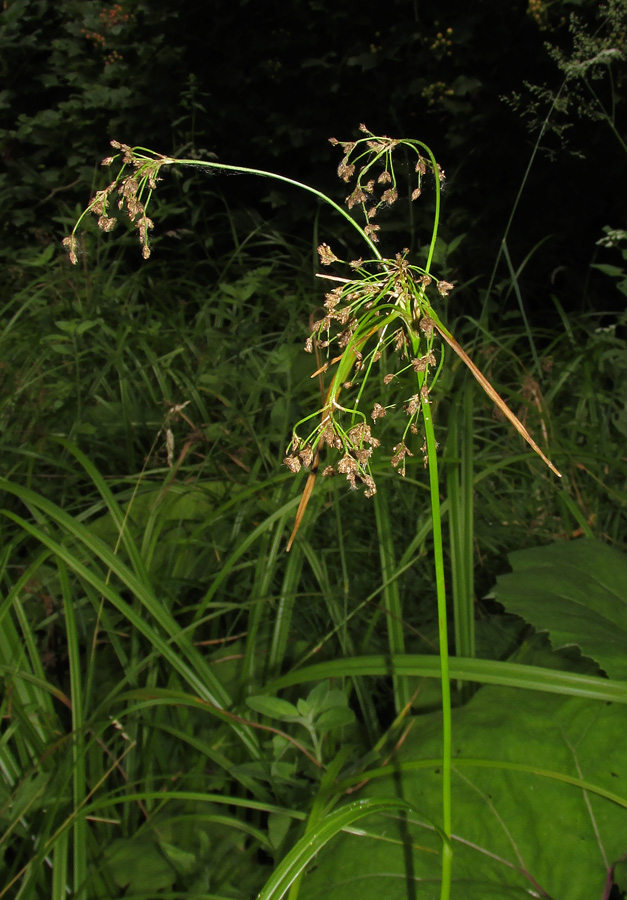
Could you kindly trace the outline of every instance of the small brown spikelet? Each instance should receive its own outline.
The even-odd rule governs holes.
[[[419,326],[423,333],[428,337],[429,337],[433,334],[435,323],[429,316],[424,316],[420,321]]]
[[[347,162],[348,157],[345,157],[339,165],[337,171],[338,176],[345,182],[349,182],[354,174],[355,170],[355,165]]]
[[[385,416],[386,414],[386,409],[380,403],[375,403],[372,411],[371,416],[374,421]]]
[[[364,495],[366,498],[370,498],[377,493],[376,485],[374,480],[371,475],[365,474],[367,475],[362,476],[362,480],[366,486],[366,491],[365,489]]]
[[[392,204],[398,199],[398,191],[394,188],[390,188],[385,191],[382,195],[381,199],[383,203]]]
[[[332,251],[328,244],[322,243],[317,249],[318,253],[320,257],[321,264],[326,266],[338,261],[338,257]]]
[[[404,460],[406,456],[413,456],[413,455],[406,446],[404,442],[402,442],[394,448],[394,454],[391,461],[392,466],[398,468],[401,463],[403,463],[403,470],[402,474],[404,475]]]
[[[103,215],[98,218],[98,226],[101,230],[105,232],[109,232],[113,230],[117,223],[117,221],[115,218],[109,217]]]
[[[70,261],[72,265],[76,265],[78,261],[77,253],[78,243],[76,236],[73,234],[63,239],[62,243],[68,252]]]
[[[409,416],[413,416],[419,410],[420,406],[420,395],[415,393],[410,399],[406,405],[404,406],[404,410]]]
[[[308,444],[300,451],[298,455],[301,462],[304,467],[308,468],[313,460],[314,453],[312,447]]]
[[[375,244],[379,239],[377,233],[380,230],[381,226],[373,224],[370,224],[365,227],[364,232]]]
[[[351,210],[355,205],[366,202],[368,198],[367,194],[358,186],[346,199],[346,203]]]
[[[292,456],[287,456],[283,461],[285,465],[289,468],[291,472],[295,474],[299,472],[301,468],[301,463],[298,457]]]

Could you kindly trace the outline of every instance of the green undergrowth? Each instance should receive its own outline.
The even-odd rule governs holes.
[[[379,492],[368,502],[341,479],[323,479],[289,554],[284,553],[300,497],[282,461],[293,425],[307,410],[317,363],[302,352],[309,314],[325,295],[308,271],[310,252],[294,253],[279,236],[262,234],[226,258],[216,278],[166,278],[157,254],[132,273],[113,251],[100,248],[97,262],[74,270],[48,250],[31,259],[2,313],[0,411],[2,459],[0,666],[5,685],[0,750],[0,897],[168,898],[341,897],[440,897],[442,716],[429,479],[420,453],[407,458],[403,479],[390,464],[389,450],[372,461]],[[453,897],[601,897],[612,876],[624,889],[625,763],[627,617],[625,599],[627,376],[624,323],[582,315],[535,336],[533,352],[521,320],[487,326],[461,316],[450,299],[453,332],[541,446],[548,446],[564,477],[559,483],[504,423],[456,356],[443,369],[431,403],[439,448],[446,573],[453,621],[449,635],[453,697]],[[383,446],[390,447],[403,415],[392,410],[378,426]],[[386,384],[371,384],[372,401],[386,403]]]

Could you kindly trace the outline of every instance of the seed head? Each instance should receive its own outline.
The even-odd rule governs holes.
[[[375,403],[372,411],[371,416],[374,421],[385,416],[386,414],[386,409],[380,403]]]
[[[348,183],[354,174],[355,170],[355,165],[348,162],[348,156],[345,156],[339,165],[337,171],[338,176],[343,180]]]
[[[410,416],[413,416],[419,410],[420,406],[420,394],[416,394],[411,397],[409,401],[404,407],[405,412]]]
[[[295,474],[299,472],[301,468],[301,463],[297,456],[287,456],[283,461],[285,465],[289,468],[291,472]]]
[[[379,239],[376,232],[380,231],[381,226],[374,224],[368,224],[364,229],[365,234],[375,243],[377,243]]]
[[[362,480],[366,486],[366,489],[363,495],[367,498],[371,498],[377,491],[376,485],[373,478],[369,474],[365,474],[362,478]]]
[[[423,157],[419,157],[418,161],[416,164],[415,171],[421,175],[425,175],[427,171],[427,166],[425,161]]]
[[[326,266],[338,261],[338,257],[332,251],[328,244],[323,243],[317,248],[320,258],[321,264]]]
[[[423,372],[428,370],[428,367],[436,364],[435,356],[431,350],[429,353],[421,357],[412,360],[412,365],[415,372]]]
[[[98,220],[98,226],[101,230],[105,232],[109,232],[113,230],[117,223],[117,219],[101,215]]]
[[[72,265],[76,265],[78,261],[77,253],[78,245],[77,237],[73,234],[63,239],[62,244],[65,247],[69,254],[69,258]]]
[[[414,456],[405,445],[404,441],[403,441],[394,448],[394,454],[391,461],[392,467],[398,468],[403,463],[401,474],[405,476],[405,465],[404,461],[406,456]]]
[[[301,462],[304,467],[308,468],[313,460],[314,453],[311,445],[307,444],[299,453],[298,455]]]
[[[433,333],[435,324],[433,320],[428,316],[424,316],[420,321],[419,326],[420,328],[427,337],[430,337]]]
[[[356,205],[367,201],[368,197],[364,190],[359,186],[354,189],[354,191],[346,198],[346,202],[349,208],[351,209]]]
[[[394,188],[390,188],[385,191],[382,195],[381,199],[383,203],[392,204],[398,199],[398,191]]]

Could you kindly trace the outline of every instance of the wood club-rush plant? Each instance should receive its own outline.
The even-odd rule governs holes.
[[[406,415],[403,431],[391,452],[391,464],[404,476],[407,457],[421,453],[429,475],[437,601],[442,705],[442,851],[441,898],[450,897],[452,852],[451,833],[451,698],[447,641],[447,618],[436,440],[430,402],[449,349],[459,356],[494,403],[557,477],[560,473],[444,325],[433,306],[439,296],[446,296],[454,286],[431,272],[440,217],[440,195],[445,177],[431,150],[420,141],[377,136],[361,125],[362,137],[350,142],[330,141],[343,152],[337,175],[350,187],[345,208],[311,186],[274,173],[207,160],[173,158],[112,140],[115,154],[102,161],[104,166],[120,165],[118,173],[107,187],[97,192],[64,242],[73,264],[77,262],[78,245],[77,230],[87,214],[96,214],[101,231],[111,231],[124,213],[137,229],[144,259],[151,255],[150,234],[154,226],[146,211],[165,167],[183,166],[269,177],[309,192],[340,214],[363,239],[365,258],[342,261],[326,242],[317,247],[321,265],[328,270],[318,275],[328,283],[323,315],[314,322],[305,349],[318,357],[314,377],[326,373],[331,377],[320,406],[295,424],[284,462],[294,474],[305,468],[309,473],[287,548],[293,545],[317,477],[344,476],[353,490],[362,486],[367,498],[378,491],[370,462],[381,441],[377,437],[377,424],[391,406],[366,399],[365,385],[381,365],[383,385],[401,384],[400,376],[406,372],[414,382],[410,394],[398,397]],[[435,185],[433,224],[424,266],[414,264],[405,248],[389,259],[380,253],[378,214],[398,200],[400,189],[394,158],[400,148],[413,160],[411,201],[417,201],[428,179]],[[335,814],[338,829],[363,816],[363,810],[345,807]],[[327,447],[336,457],[322,468],[321,457]],[[269,885],[266,896],[278,896]],[[329,836],[338,830],[330,823]],[[343,266],[342,274],[335,274],[337,266]]]

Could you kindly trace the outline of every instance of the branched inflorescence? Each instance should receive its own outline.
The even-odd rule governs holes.
[[[341,453],[339,462],[324,468],[322,475],[343,474],[353,489],[362,483],[369,498],[377,491],[369,460],[381,441],[372,434],[378,420],[383,418],[390,407],[376,401],[367,414],[359,408],[365,385],[376,364],[383,360],[390,370],[389,355],[400,357],[400,367],[383,375],[383,382],[386,386],[408,370],[416,374],[416,390],[407,398],[403,407],[408,419],[401,440],[393,449],[391,464],[404,476],[407,457],[413,456],[407,445],[407,434],[417,434],[422,407],[437,376],[434,346],[435,329],[426,289],[434,285],[440,295],[446,296],[454,285],[434,278],[427,269],[408,264],[406,249],[393,259],[353,260],[345,264],[352,270],[352,278],[320,276],[338,284],[325,295],[323,316],[313,323],[305,348],[308,352],[325,353],[328,359],[314,375],[337,365],[323,408],[299,422],[294,431],[284,462],[293,473],[311,466],[325,445]],[[392,155],[395,148],[403,142],[384,137],[375,137],[362,126],[368,137],[354,142],[330,141],[344,151],[337,173],[346,183],[356,177],[356,185],[346,199],[348,208],[361,207],[366,222],[364,232],[371,242],[378,242],[378,226],[372,222],[379,211],[397,201],[399,193]],[[418,154],[415,166],[416,184],[411,193],[412,201],[421,195],[423,178],[430,169],[440,184],[445,176],[432,159],[425,159],[413,143],[406,142]],[[327,244],[321,244],[318,253],[323,267],[342,262]],[[357,388],[357,397],[351,409],[339,404],[340,391]],[[343,425],[347,414],[351,424]],[[426,463],[426,448],[421,448]]]
[[[105,232],[113,230],[119,220],[111,212],[112,201],[119,211],[126,209],[126,213],[131,222],[137,227],[143,258],[147,260],[151,253],[148,236],[154,226],[146,211],[152,192],[157,186],[159,170],[164,164],[175,162],[167,157],[137,148],[112,140],[110,145],[121,152],[103,159],[101,165],[108,167],[121,157],[122,166],[116,178],[106,187],[96,193],[77,222],[71,234],[62,241],[69,253],[70,261],[75,265],[78,260],[78,246],[77,231],[84,217],[89,213],[96,215],[98,220],[98,227]]]
[[[118,159],[121,164],[117,177],[105,188],[97,192],[64,242],[72,263],[77,264],[77,230],[88,212],[97,216],[99,229],[110,232],[118,222],[116,211],[125,213],[138,231],[143,258],[150,257],[149,233],[154,226],[146,211],[164,165],[192,166],[275,178],[309,192],[333,207],[357,230],[371,254],[369,259],[340,260],[326,242],[317,247],[323,267],[340,263],[348,267],[350,277],[319,275],[335,284],[325,296],[323,316],[313,323],[304,349],[326,359],[313,375],[331,371],[332,379],[321,408],[299,421],[293,431],[284,462],[294,474],[307,467],[311,470],[287,549],[294,539],[310,495],[322,448],[330,447],[340,458],[323,470],[322,475],[343,474],[353,489],[363,484],[368,498],[377,493],[370,460],[381,441],[373,434],[377,423],[394,404],[386,405],[379,399],[364,413],[364,389],[375,366],[381,361],[385,369],[382,380],[385,387],[407,372],[412,373],[414,387],[402,401],[406,422],[400,441],[392,448],[391,463],[404,476],[407,458],[414,456],[408,446],[408,436],[419,434],[419,420],[422,415],[427,436],[420,449],[425,463],[435,455],[436,446],[428,400],[442,365],[444,345],[453,350],[504,415],[556,475],[561,475],[439,318],[428,299],[428,290],[445,297],[454,285],[434,277],[430,271],[438,231],[440,191],[446,177],[428,147],[419,141],[376,136],[360,125],[364,137],[351,142],[330,141],[344,152],[337,172],[342,181],[354,184],[346,199],[347,209],[361,211],[365,223],[361,226],[348,211],[311,186],[262,170],[197,159],[176,159],[116,141],[110,142],[118,153],[101,161],[107,168]],[[424,267],[409,264],[407,250],[385,259],[377,248],[380,226],[375,220],[380,211],[394,205],[401,194],[392,155],[399,146],[415,158],[410,189],[402,192],[414,202],[421,195],[425,176],[432,178],[436,186],[432,234]],[[339,404],[340,393],[355,387],[356,396],[350,407]],[[435,346],[437,336],[444,342]],[[401,364],[390,362],[396,356]]]

